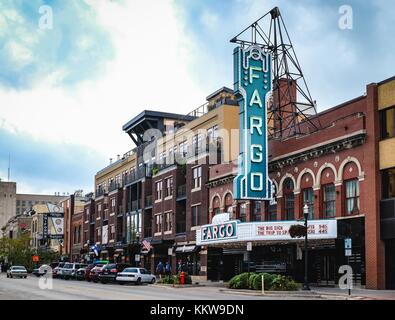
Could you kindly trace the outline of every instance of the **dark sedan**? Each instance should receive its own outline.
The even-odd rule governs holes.
[[[99,279],[101,283],[115,282],[118,273],[123,271],[126,267],[127,268],[132,266],[130,264],[122,263],[111,263],[104,266],[102,271],[99,275]]]

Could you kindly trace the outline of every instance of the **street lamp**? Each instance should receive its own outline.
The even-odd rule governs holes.
[[[305,256],[304,254],[305,266],[305,270],[304,281],[303,290],[309,291],[310,289],[308,281],[308,251],[307,247],[308,235],[308,221],[309,211],[309,207],[307,203],[306,202],[303,208],[303,216],[304,214],[306,232],[305,237],[305,246],[304,250]]]

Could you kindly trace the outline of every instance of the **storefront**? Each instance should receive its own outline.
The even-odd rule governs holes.
[[[237,274],[244,272],[267,272],[287,275],[303,283],[304,271],[304,262],[303,258],[304,246],[304,239],[292,239],[288,232],[291,225],[300,224],[296,221],[258,222],[241,223],[237,221],[224,221],[223,223],[203,226],[197,232],[197,244],[207,247],[208,256],[207,263],[207,279],[213,281],[228,280]],[[364,251],[364,223],[363,218],[352,218],[354,219],[330,220],[313,220],[309,222],[308,248],[309,252],[309,282],[321,285],[335,285],[339,278],[338,270],[341,265],[351,265],[354,272],[354,278],[356,285],[365,285]],[[352,239],[352,250],[345,255],[344,239]],[[247,248],[247,243],[251,243],[251,247]]]

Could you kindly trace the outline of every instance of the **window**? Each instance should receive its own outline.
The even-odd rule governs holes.
[[[185,157],[187,153],[187,141],[183,141],[183,142],[179,144],[179,151],[182,157]]]
[[[77,228],[78,227],[74,226],[74,233],[73,240],[73,244],[76,244],[77,238]]]
[[[156,194],[155,193],[156,198],[154,199],[159,200],[163,199],[162,198],[162,181],[158,181],[160,182],[156,182],[156,188],[155,186]]]
[[[17,206],[20,206],[20,200],[17,200],[16,203]]]
[[[100,242],[101,240],[101,228],[97,228],[96,231],[96,242]]]
[[[395,198],[395,168],[392,168],[382,171],[382,198],[385,199]]]
[[[197,167],[193,169],[193,189],[199,188],[201,187],[202,177],[202,167]]]
[[[284,199],[285,219],[288,220],[294,220],[294,207],[295,199],[293,191],[294,187],[294,184],[292,179],[288,178],[284,181]]]
[[[305,204],[307,204],[309,209],[308,218],[309,220],[313,220],[314,218],[314,193],[313,188],[306,188],[308,189],[304,189],[302,193],[303,193],[303,197],[302,210],[301,212],[303,213],[303,208]]]
[[[110,228],[110,240],[114,240],[115,238],[115,225],[111,225]]]
[[[111,210],[112,208],[111,212],[115,212],[116,202],[115,198],[112,198],[111,201]]]
[[[252,221],[261,221],[261,217],[262,209],[261,202],[259,201],[254,201],[253,204],[253,212]]]
[[[171,197],[173,194],[173,178],[171,177],[172,178],[167,178],[165,181],[166,188],[165,191],[165,197]]]
[[[213,127],[208,129],[207,131],[207,135],[210,142],[211,142],[217,139],[218,137],[218,129],[219,129],[218,125],[217,125]]]
[[[359,213],[360,205],[360,197],[359,182],[356,178],[352,180],[346,181],[346,198],[345,196],[346,202],[346,214],[357,214]]]
[[[162,215],[160,214],[156,215],[155,216],[155,233],[161,233],[162,231]]]
[[[81,225],[79,225],[78,228],[78,239],[77,243],[81,243]]]
[[[336,192],[334,184],[331,184],[324,186],[323,191],[324,189],[323,206],[323,211],[324,217],[329,218],[335,217],[336,213]]]
[[[85,221],[88,221],[89,219],[89,209],[88,207],[85,211]]]
[[[380,112],[380,119],[381,139],[383,139],[395,137],[395,107],[394,107],[387,109]]]
[[[199,226],[200,224],[201,207],[200,205],[196,205],[191,208],[192,215],[191,213],[192,219],[192,223],[191,221],[192,226]]]
[[[268,211],[266,219],[266,221],[276,221],[277,219],[277,203],[273,203],[268,205]]]
[[[99,205],[98,203],[97,208],[98,213],[100,213],[102,209],[102,205],[100,203]]]
[[[239,219],[242,222],[246,222],[247,218],[247,207],[246,203],[242,203],[241,205],[240,203]]]
[[[171,231],[172,229],[172,212],[168,212],[164,214],[165,218],[164,224],[165,230],[163,231]]]
[[[200,153],[203,146],[202,142],[203,140],[203,135],[201,134],[196,134],[192,139],[192,148],[196,153]]]

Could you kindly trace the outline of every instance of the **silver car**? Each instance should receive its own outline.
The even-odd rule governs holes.
[[[7,270],[7,278],[19,277],[22,278],[27,278],[27,271],[25,267],[23,266],[12,266],[11,268]]]
[[[146,269],[142,268],[126,268],[121,272],[117,274],[116,281],[120,284],[128,283],[133,283],[138,285],[144,283],[149,283],[154,284],[156,280],[156,276],[147,271]]]

